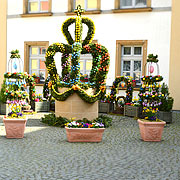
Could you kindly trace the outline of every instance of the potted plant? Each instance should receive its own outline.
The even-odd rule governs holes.
[[[126,103],[124,106],[124,116],[136,117],[140,117],[142,113],[142,107],[140,103],[139,104],[139,99],[136,99],[136,95],[133,100],[132,98],[132,103]]]
[[[109,113],[114,111],[114,103],[110,101],[109,94],[105,94],[98,103],[98,112],[101,113]]]
[[[21,110],[21,106],[19,101],[14,101],[14,104],[10,104],[12,105],[11,109],[12,111],[7,115],[9,116],[4,116],[3,121],[3,122],[5,126],[6,134],[6,138],[22,138],[24,137],[24,133],[27,120],[27,118],[26,117],[22,115]]]
[[[171,97],[169,97],[169,92],[168,87],[164,82],[161,89],[161,94],[162,92],[163,96],[161,96],[161,103],[162,103],[159,107],[158,118],[166,122],[167,123],[171,123],[172,121],[172,110],[174,99]]]
[[[34,73],[33,72],[32,76],[37,84],[40,83],[40,77],[39,77]]]
[[[140,130],[141,137],[143,141],[161,141],[163,130],[166,123],[165,121],[160,120],[156,117],[157,115],[158,108],[155,109],[151,107],[147,108],[148,107],[144,107],[143,109],[144,115],[145,113],[145,118],[143,119],[138,119],[139,126]]]
[[[102,140],[103,133],[105,129],[104,126],[104,124],[96,122],[87,122],[89,123],[73,121],[68,123],[67,123],[65,128],[66,130],[67,138],[68,142],[101,142]]]
[[[43,100],[42,94],[36,94],[35,101],[32,101],[31,104],[32,109],[36,112],[49,112],[50,106],[50,105],[49,101],[45,100]]]

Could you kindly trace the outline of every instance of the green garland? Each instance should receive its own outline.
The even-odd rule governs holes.
[[[131,103],[132,101],[133,85],[132,87],[133,82],[132,84],[132,78],[131,78],[127,76],[126,77],[122,76],[118,76],[117,78],[116,76],[114,83],[113,81],[113,86],[111,87],[110,98],[110,102],[115,102],[116,100],[116,96],[120,82],[123,81],[124,81],[127,87],[126,92],[125,104],[126,103]]]
[[[61,101],[65,100],[71,95],[75,92],[84,100],[87,102],[92,103],[98,100],[102,95],[105,91],[104,86],[106,77],[108,72],[110,59],[108,51],[105,47],[99,44],[90,44],[94,36],[95,30],[93,21],[87,18],[81,18],[81,12],[82,12],[79,5],[76,11],[78,16],[75,18],[70,18],[65,21],[62,26],[62,31],[69,45],[64,44],[60,43],[55,43],[49,46],[46,52],[46,61],[45,63],[49,73],[52,84],[52,94],[55,99]],[[86,84],[82,85],[80,81],[80,54],[85,54],[88,53],[92,54],[93,58],[92,69],[90,73],[90,82]],[[61,63],[62,69],[62,76],[60,79],[55,65],[54,55],[58,52],[62,52],[62,59]],[[82,44],[82,23],[86,24],[89,29],[87,33],[87,37],[85,39]],[[73,40],[68,28],[68,27],[75,22],[75,41]],[[92,87],[96,89],[96,95],[88,95],[84,89],[87,89],[88,87]],[[59,93],[58,90],[59,87],[64,87],[71,88],[63,93]],[[77,85],[79,89],[77,90],[73,90],[73,85]],[[70,65],[69,58],[69,54],[71,54],[71,68]]]
[[[102,95],[102,94],[104,91],[104,90],[103,88],[102,90],[103,86],[96,95],[91,95],[87,94],[87,92],[81,88],[76,84],[77,85],[73,85],[73,87],[69,89],[68,89],[61,93],[57,92],[56,87],[55,88],[52,84],[52,94],[55,99],[59,101],[64,101],[75,92],[85,101],[89,103],[93,103],[97,101]]]
[[[159,82],[163,80],[163,77],[159,75],[155,75],[157,76],[144,76],[140,79],[145,83],[151,84],[155,82]]]

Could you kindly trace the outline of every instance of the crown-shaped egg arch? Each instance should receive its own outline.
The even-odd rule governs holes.
[[[95,43],[95,44],[91,43],[93,39],[95,31],[95,27],[93,21],[88,18],[82,18],[81,14],[83,11],[80,5],[78,5],[76,10],[77,16],[76,18],[70,18],[65,21],[62,26],[62,31],[67,40],[68,44],[59,43],[55,43],[49,46],[46,52],[46,65],[51,81],[48,86],[51,87],[53,97],[57,100],[62,101],[66,100],[69,96],[75,92],[84,100],[87,102],[92,103],[98,100],[102,95],[105,91],[105,81],[107,73],[108,73],[110,58],[108,51],[105,47],[99,44]],[[90,72],[90,76],[89,83],[84,83],[80,82],[80,54],[91,54],[93,58],[92,64],[92,68]],[[62,69],[62,76],[60,79],[57,71],[55,63],[54,56],[58,52],[62,53],[61,63]],[[75,22],[75,39],[74,41],[68,29],[68,27]],[[82,31],[83,27],[82,24],[86,24],[88,28],[87,36],[82,43]],[[94,95],[90,95],[84,90],[89,88],[95,88],[96,91]],[[57,92],[59,87],[64,87],[69,88],[65,92],[61,93]],[[71,64],[69,60],[71,54]]]

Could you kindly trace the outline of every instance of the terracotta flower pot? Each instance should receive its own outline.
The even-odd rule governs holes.
[[[24,136],[24,132],[27,120],[28,119],[11,119],[3,118],[3,121],[5,126],[6,134],[6,138],[23,138]]]
[[[163,121],[161,122],[147,122],[140,120],[138,120],[140,131],[141,137],[143,141],[161,141],[162,133],[163,133],[164,125],[167,123]]]
[[[66,131],[67,137],[68,142],[101,142],[102,140],[103,133],[105,129],[106,128],[71,128],[65,127]]]

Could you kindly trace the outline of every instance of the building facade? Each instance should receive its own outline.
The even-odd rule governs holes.
[[[24,71],[31,73],[35,73],[41,77],[41,81],[37,87],[38,92],[42,88],[42,84],[47,75],[47,72],[44,64],[45,58],[45,51],[48,46],[56,42],[68,43],[67,42],[61,31],[61,27],[64,21],[69,17],[77,16],[73,11],[77,4],[79,4],[87,11],[83,14],[93,20],[96,28],[94,39],[97,42],[105,46],[109,51],[111,59],[110,67],[107,80],[107,85],[110,86],[117,75],[130,75],[136,80],[136,84],[140,85],[140,77],[146,73],[144,67],[148,54],[158,54],[160,73],[164,78],[164,82],[171,85],[170,80],[170,74],[173,70],[170,71],[171,63],[170,59],[171,47],[171,27],[173,20],[171,19],[172,15],[172,4],[171,0],[7,0],[7,55],[7,62],[10,56],[9,52],[14,49],[18,49],[24,62]],[[81,74],[88,73],[91,66],[91,56],[81,57]],[[60,54],[56,56],[56,65],[59,73],[61,72],[60,61]],[[177,99],[178,104],[176,104],[176,96],[174,109],[180,109],[180,103]],[[73,37],[74,35],[74,27],[73,24],[69,29]],[[83,39],[86,37],[87,27],[84,27]],[[139,93],[137,88],[135,94]]]

